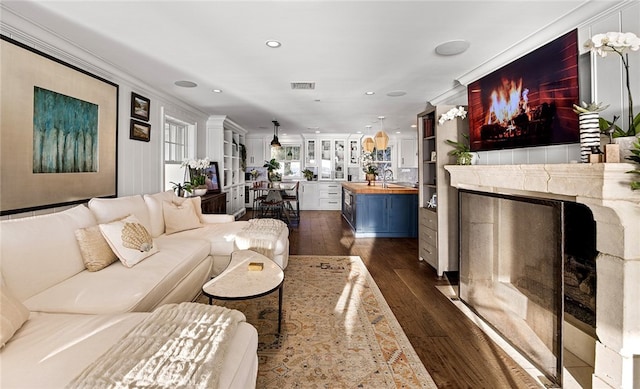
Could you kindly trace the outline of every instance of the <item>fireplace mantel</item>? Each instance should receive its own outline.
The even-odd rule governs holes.
[[[640,387],[640,324],[640,223],[640,191],[631,191],[630,184],[632,175],[625,173],[637,167],[629,163],[600,163],[596,164],[556,164],[445,166],[450,175],[451,185],[460,189],[571,201],[584,204],[590,208],[596,222],[596,246],[599,253],[596,262],[597,279],[596,330],[597,337],[593,381],[593,387],[630,388]]]
[[[629,186],[632,177],[626,172],[635,168],[634,164],[626,163],[599,163],[597,164],[537,164],[515,165],[479,165],[469,166],[449,165],[444,168],[451,173],[451,185],[459,188],[472,189],[477,189],[488,192],[504,192],[526,194],[525,192],[534,192],[543,197],[556,197],[560,199],[573,199],[579,203],[582,197],[583,201],[596,200],[625,200],[640,203],[640,193],[631,191]]]

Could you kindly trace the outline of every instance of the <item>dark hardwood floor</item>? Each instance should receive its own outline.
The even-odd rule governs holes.
[[[539,388],[535,380],[531,377],[452,304],[445,296],[436,289],[437,285],[447,284],[447,280],[438,278],[434,269],[424,262],[418,260],[418,239],[362,238],[356,239],[347,223],[343,219],[339,211],[302,211],[299,226],[290,227],[290,255],[356,255],[361,257],[422,361],[439,388]],[[250,218],[252,212],[248,212],[244,219]]]

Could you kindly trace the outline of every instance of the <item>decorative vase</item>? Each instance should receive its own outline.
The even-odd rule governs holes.
[[[462,153],[457,156],[457,164],[460,165],[471,165],[473,156],[472,155],[471,153]]]
[[[368,182],[368,186],[372,185],[371,184],[371,182],[375,182],[375,174],[371,173],[366,173],[365,177]]]
[[[581,163],[588,163],[592,147],[596,146],[600,147],[599,113],[597,112],[579,113],[580,146]]]
[[[203,196],[205,193],[206,195],[207,189],[205,188],[197,188],[193,190],[193,195],[196,196]]]
[[[625,158],[633,155],[631,151],[634,148],[633,145],[636,141],[640,141],[640,135],[620,137],[613,138],[613,143],[619,145],[620,161],[621,162],[631,163],[631,161]]]

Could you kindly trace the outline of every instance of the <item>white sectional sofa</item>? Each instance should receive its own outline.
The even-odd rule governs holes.
[[[28,318],[9,339],[5,339],[5,328],[10,328],[2,311],[3,339],[4,346],[0,352],[1,387],[63,387],[90,363],[112,345],[127,331],[146,317],[159,306],[190,301],[198,295],[205,281],[223,271],[236,247],[235,239],[252,226],[251,221],[235,221],[231,215],[201,215],[199,198],[190,199],[190,205],[169,191],[155,194],[108,199],[92,199],[87,206],[82,205],[57,213],[0,222],[0,265],[2,288],[30,312]],[[104,233],[116,220],[139,221],[152,238],[153,254],[132,265],[120,259],[97,271],[87,271],[77,231],[88,231],[97,227]],[[239,325],[224,362],[224,372],[220,379],[220,387],[254,387],[257,370],[257,331],[244,321]],[[288,230],[285,226],[268,239],[269,252],[274,261],[284,268],[288,260]],[[168,234],[167,228],[176,229],[175,218],[170,227],[167,204],[177,205],[178,210],[191,205],[198,216],[197,227],[178,221],[177,228],[186,230]],[[108,240],[112,249],[119,250]]]

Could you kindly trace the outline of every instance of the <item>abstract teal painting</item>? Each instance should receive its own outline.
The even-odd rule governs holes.
[[[98,105],[35,86],[34,91],[33,138],[33,173],[55,173],[98,172]]]

